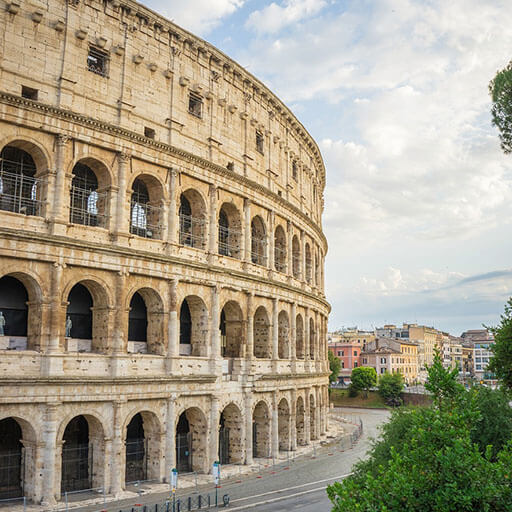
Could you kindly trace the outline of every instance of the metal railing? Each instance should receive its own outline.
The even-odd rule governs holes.
[[[292,272],[294,277],[299,278],[301,274],[301,259],[300,254],[293,254],[292,259]]]
[[[5,169],[16,169],[16,163],[2,160],[2,169],[0,172],[0,210],[10,211],[16,213],[21,213],[26,215],[41,216],[42,212],[43,202],[41,198],[44,180],[39,179],[19,173],[6,171]]]
[[[132,201],[131,204],[130,227],[130,233],[142,237],[154,239],[159,239],[161,235],[161,224],[162,208],[150,205],[147,203]]]
[[[258,239],[259,238],[252,237],[251,242],[251,259],[252,263],[264,266],[268,265],[267,264],[267,246],[266,239],[262,238]]]
[[[6,499],[0,499],[0,510],[5,509],[3,510],[8,510],[12,508],[13,506],[22,505],[23,507],[23,511],[25,512],[27,509],[27,498],[23,496],[23,497],[10,498]]]
[[[277,245],[274,248],[274,259],[275,269],[280,272],[286,272],[287,265],[286,260],[286,249]]]
[[[179,243],[186,246],[197,248],[203,248],[205,240],[205,223],[204,219],[190,216],[191,215],[180,214],[179,235],[180,240]]]
[[[106,208],[108,197],[106,193],[99,193],[95,190],[81,188],[76,186],[71,187],[70,204],[70,222],[74,224],[79,224],[89,226],[95,226],[104,227],[106,224]]]
[[[227,228],[223,226],[219,226],[219,235],[218,246],[219,254],[226,256],[233,257],[238,257],[240,249],[240,243],[241,231],[230,228]]]

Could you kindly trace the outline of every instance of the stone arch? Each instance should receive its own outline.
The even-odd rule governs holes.
[[[78,341],[72,343],[68,342],[68,350],[103,353],[108,352],[110,348],[109,325],[109,300],[106,285],[94,279],[87,278],[67,286],[63,295],[67,303],[65,330],[66,338],[71,338]],[[89,304],[84,304],[89,295]],[[71,320],[70,325],[67,319]]]
[[[267,237],[265,224],[261,216],[257,215],[251,220],[251,259],[252,263],[265,266],[267,263]]]
[[[53,167],[53,164],[50,152],[37,140],[30,137],[24,136],[20,138],[17,136],[10,136],[3,138],[0,142],[0,147],[2,150],[6,147],[13,147],[29,153],[34,161],[37,168],[37,175],[47,171],[47,169]]]
[[[228,358],[237,358],[242,357],[242,347],[244,343],[243,320],[242,310],[238,303],[233,300],[228,300],[222,309],[220,317],[220,323],[219,327],[221,335],[221,342],[222,356]]]
[[[105,432],[101,421],[93,415],[84,414],[68,418],[61,423],[58,439],[62,439],[62,447],[60,460],[57,469],[57,473],[60,469],[61,493],[104,486]]]
[[[306,241],[305,248],[305,261],[306,269],[305,267],[306,280],[308,284],[311,284],[312,278],[312,261],[310,244]]]
[[[292,239],[292,273],[294,278],[300,278],[301,272],[301,256],[300,243],[298,238],[295,234]]]
[[[34,499],[36,479],[39,475],[36,474],[36,453],[38,440],[36,435],[36,431],[30,422],[17,416],[10,416],[0,418],[0,499],[14,498],[24,496]]]
[[[289,336],[290,332],[289,319],[288,313],[282,309],[278,316],[278,357],[281,359],[290,359],[290,341]]]
[[[316,338],[315,323],[313,318],[310,318],[309,321],[309,356],[311,360],[315,360],[316,348]]]
[[[163,355],[165,350],[164,335],[164,313],[163,302],[158,292],[151,288],[140,288],[131,295],[129,310],[128,342],[134,342],[133,346],[129,345],[129,351],[134,352],[150,353],[157,355]]]
[[[144,410],[131,415],[124,429],[125,453],[125,482],[128,483],[137,481],[152,480],[160,480],[160,469],[162,449],[162,429],[160,421],[154,412]]]
[[[208,356],[208,310],[206,305],[202,299],[195,295],[189,295],[183,299],[180,309],[180,355],[204,356]]]
[[[281,225],[278,225],[275,230],[274,237],[274,265],[276,270],[280,272],[286,272],[287,258],[287,251],[286,236],[285,231]]]
[[[256,358],[270,358],[271,348],[270,323],[268,314],[264,306],[259,306],[254,313],[253,328],[253,353]]]
[[[234,204],[225,202],[222,205],[219,211],[218,224],[218,251],[220,255],[222,255],[240,259],[241,255],[241,219],[239,211]]]
[[[316,425],[316,401],[313,393],[311,393],[309,399],[309,410],[310,432],[310,437],[312,441],[318,439],[318,435]]]
[[[242,434],[242,415],[239,407],[232,402],[221,411],[219,422],[219,460],[221,464],[239,464],[243,463],[244,454],[244,450]]]
[[[185,472],[196,471],[202,473],[208,473],[208,432],[206,416],[200,408],[196,407],[190,407],[183,411],[177,416],[176,427],[176,459],[178,471]]]
[[[296,338],[295,342],[296,346],[296,355],[297,359],[304,359],[305,355],[304,344],[304,323],[302,315],[300,313],[296,315]]]
[[[205,248],[205,230],[207,218],[206,204],[204,198],[198,190],[190,188],[182,192],[180,196],[179,217],[179,243],[183,245],[203,249]]]
[[[42,216],[45,212],[45,202],[47,194],[47,182],[40,177],[46,173],[48,166],[48,159],[40,146],[25,140],[13,140],[1,148],[0,155],[0,210],[29,215]]]
[[[130,214],[130,233],[146,238],[161,239],[162,237],[164,222],[164,214],[162,206],[164,199],[164,190],[161,181],[151,174],[139,174],[133,181],[131,187]]]
[[[271,447],[271,418],[269,405],[263,400],[259,400],[256,404],[253,410],[253,419],[252,424],[253,432],[253,457],[270,457]]]
[[[288,401],[286,398],[282,398],[278,405],[278,428],[279,450],[284,451],[288,451],[290,448],[290,409]]]
[[[110,170],[103,162],[91,157],[85,157],[78,160],[73,166],[71,171],[69,215],[70,223],[91,226],[107,227],[108,216],[109,212],[109,199],[108,194],[112,181]]]
[[[9,339],[4,338],[4,344],[11,344],[10,338],[20,338],[14,342],[17,347],[3,346],[3,348],[22,348],[39,351],[41,347],[42,321],[42,291],[37,278],[24,272],[11,272],[0,277],[0,309],[5,320],[4,333]]]
[[[299,396],[296,402],[296,437],[298,445],[306,445],[307,443],[306,437],[305,420],[305,407],[303,397]]]

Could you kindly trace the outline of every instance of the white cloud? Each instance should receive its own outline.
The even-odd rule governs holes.
[[[274,2],[260,10],[253,11],[250,15],[246,23],[246,28],[252,29],[258,33],[275,33],[287,26],[291,24],[296,23],[321,11],[326,5],[326,1],[322,0],[286,0],[280,5]]]
[[[153,0],[150,4],[152,8],[158,11],[182,27],[198,35],[204,36],[220,23],[223,18],[233,13],[242,6],[245,0],[174,0],[170,3],[162,0]]]

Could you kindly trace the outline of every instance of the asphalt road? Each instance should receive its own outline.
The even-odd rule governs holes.
[[[354,463],[364,456],[368,448],[370,439],[378,434],[377,427],[389,417],[388,410],[343,408],[338,410],[355,420],[360,417],[363,422],[363,435],[351,449],[347,443],[343,446],[335,442],[317,449],[313,454],[263,469],[258,474],[242,475],[240,480],[225,481],[218,490],[220,503],[223,494],[230,494],[230,511],[251,511],[255,512],[272,511],[285,511],[318,512],[331,510],[331,504],[324,491],[327,485],[349,474]],[[136,498],[127,499],[117,502],[109,503],[104,507],[93,505],[72,509],[78,512],[99,512],[103,510],[110,512],[128,511],[137,503],[148,505],[165,501],[166,494],[149,494]],[[211,486],[198,489],[202,495],[209,494],[213,499],[214,491]],[[183,495],[191,495],[192,491],[183,491]],[[135,507],[134,512],[142,511],[142,507]],[[151,512],[155,509],[149,508]]]

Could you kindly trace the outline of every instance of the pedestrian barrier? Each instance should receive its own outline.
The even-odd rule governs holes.
[[[17,498],[0,499],[0,509],[4,508],[4,510],[8,510],[12,507],[14,506],[18,506],[22,505],[23,507],[23,511],[25,512],[27,508],[27,498],[25,497],[15,497]]]

